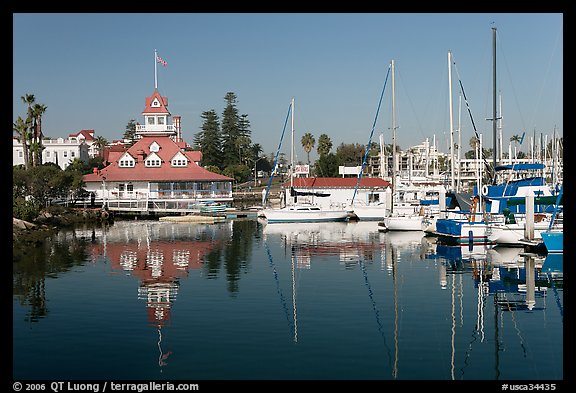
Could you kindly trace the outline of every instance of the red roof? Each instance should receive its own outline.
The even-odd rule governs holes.
[[[94,133],[94,130],[82,130],[77,133],[73,133],[69,134],[69,137],[77,137],[80,135],[84,136],[85,140],[88,141],[92,141],[96,139],[93,137]]]
[[[232,181],[233,179],[229,177],[211,172],[201,167],[194,162],[198,155],[196,152],[182,150],[177,143],[167,136],[145,136],[125,151],[110,151],[108,158],[111,164],[104,168],[97,174],[92,173],[84,176],[84,182],[101,182],[104,176],[107,181],[219,181]],[[155,153],[161,160],[161,167],[145,167],[144,162],[145,158],[154,153],[150,151],[150,145],[155,142],[160,146],[159,150]],[[187,167],[174,167],[169,163],[175,155],[181,152],[189,161]],[[127,153],[136,160],[135,167],[119,167],[118,160]]]
[[[156,89],[152,94],[152,95],[146,98],[145,103],[145,107],[142,113],[144,114],[151,113],[159,113],[166,114],[170,115],[170,114],[167,108],[168,104],[168,100],[166,96],[161,96],[159,92]],[[155,107],[151,106],[152,102],[157,98],[161,106]]]
[[[293,187],[308,188],[355,188],[358,181],[357,177],[347,177],[343,178],[339,177],[309,177],[307,178],[294,178],[293,183]],[[373,188],[382,187],[384,188],[390,186],[390,182],[379,178],[361,177],[359,187],[362,188]],[[286,186],[290,186],[289,181],[283,185]]]

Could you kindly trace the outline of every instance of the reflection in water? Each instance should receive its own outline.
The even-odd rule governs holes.
[[[66,241],[58,241],[60,235],[54,235],[43,242],[32,246],[28,243],[21,244],[17,242],[13,244],[13,296],[18,299],[21,305],[29,306],[29,311],[26,317],[27,322],[37,322],[50,314],[45,289],[45,278],[55,278],[64,273],[68,272],[76,266],[82,266],[89,258],[87,253],[88,237],[81,235],[72,234]]]
[[[522,249],[514,247],[469,246],[450,246],[428,239],[430,245],[436,245],[436,252],[426,254],[432,259],[440,258],[442,262],[440,273],[440,287],[445,290],[450,278],[452,282],[451,301],[451,341],[452,345],[451,368],[451,379],[456,379],[455,369],[456,365],[455,359],[457,354],[455,345],[457,328],[455,310],[456,306],[455,295],[457,285],[460,299],[460,328],[463,324],[462,315],[462,273],[471,271],[477,290],[476,296],[477,302],[476,322],[460,371],[460,378],[464,379],[465,370],[470,364],[470,357],[475,346],[486,341],[485,332],[485,313],[488,297],[492,294],[494,305],[494,374],[493,379],[498,380],[500,376],[500,355],[505,348],[502,342],[503,332],[504,312],[509,313],[511,323],[524,356],[528,356],[524,337],[514,313],[525,311],[530,312],[545,310],[544,306],[538,306],[538,298],[543,305],[548,288],[555,289],[558,283],[562,286],[562,263],[554,260],[557,256],[550,255],[545,257],[528,253],[523,253]],[[543,268],[550,257],[551,273]]]
[[[440,379],[467,379],[482,367],[486,379],[505,379],[511,350],[524,360],[534,358],[534,332],[526,333],[526,327],[539,316],[546,317],[546,298],[554,295],[553,308],[563,317],[562,293],[563,283],[562,254],[543,256],[523,253],[518,247],[448,246],[418,232],[379,232],[375,222],[295,224],[263,224],[255,220],[234,220],[218,224],[188,224],[151,221],[116,221],[113,226],[63,231],[40,247],[14,250],[13,297],[29,309],[25,320],[36,322],[49,315],[46,278],[59,276],[82,264],[103,264],[115,276],[138,280],[137,292],[130,286],[131,295],[139,300],[139,314],[146,308],[147,324],[154,328],[154,366],[167,373],[172,371],[177,360],[170,342],[179,329],[169,329],[173,311],[184,312],[172,306],[177,302],[198,302],[202,309],[210,309],[214,298],[231,308],[239,307],[246,316],[278,305],[271,282],[272,299],[267,299],[258,292],[262,286],[258,272],[269,281],[271,272],[280,304],[279,321],[283,327],[285,318],[290,336],[289,340],[271,334],[266,342],[274,347],[275,356],[295,356],[287,359],[295,364],[311,355],[306,349],[318,352],[318,347],[308,338],[345,337],[347,330],[331,324],[330,331],[323,331],[323,315],[308,316],[307,311],[312,309],[330,312],[351,312],[355,319],[341,323],[348,328],[363,316],[359,310],[366,304],[367,321],[362,331],[373,340],[368,344],[355,336],[364,352],[373,351],[376,366],[369,372],[383,379],[420,379],[428,371],[418,370],[415,356],[414,342],[419,343],[421,325],[430,324],[425,335],[443,349],[436,370]],[[179,291],[184,291],[187,279],[226,279],[225,300],[211,295],[201,299],[178,299]],[[298,296],[299,276],[320,274],[321,281],[306,284],[318,289],[318,296]],[[205,351],[217,351],[222,357],[230,348],[217,346],[223,332],[215,330]],[[326,285],[325,275],[343,285],[341,293]],[[249,286],[250,303],[247,307],[246,297],[238,296],[242,286]],[[273,260],[279,249],[285,253],[282,260]],[[265,334],[271,323],[253,334]],[[254,263],[260,254],[268,263]],[[245,344],[249,352],[262,350]],[[196,325],[195,335],[206,332]],[[210,286],[204,290],[217,291],[219,286]],[[184,338],[179,338],[178,349],[182,348]]]
[[[338,256],[346,271],[356,266],[360,266],[378,329],[387,352],[388,362],[393,380],[398,378],[399,358],[399,309],[398,305],[397,272],[396,267],[400,257],[399,248],[420,245],[422,236],[415,235],[410,233],[388,236],[378,231],[377,223],[360,221],[352,223],[299,223],[298,225],[277,223],[265,224],[262,229],[271,267],[274,263],[266,242],[272,242],[279,238],[282,246],[291,251],[293,314],[294,342],[298,338],[296,305],[295,268],[302,269],[311,269],[313,258],[317,257]],[[381,320],[380,315],[366,267],[366,262],[371,263],[378,259],[375,254],[379,252],[381,256],[382,267],[386,267],[392,278],[394,305],[394,360],[386,339],[384,324]],[[286,306],[280,290],[278,291],[285,310]],[[275,277],[277,281],[277,275],[274,268]]]

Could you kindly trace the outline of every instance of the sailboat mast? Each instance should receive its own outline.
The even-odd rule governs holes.
[[[455,190],[455,176],[454,155],[453,124],[453,107],[452,94],[451,65],[451,52],[449,49],[448,54],[448,71],[449,93],[449,113],[450,135],[450,152],[451,174],[451,180],[450,182],[451,186],[451,190]]]
[[[395,75],[394,60],[391,60],[392,82],[392,122],[393,144],[393,150],[392,154],[393,158],[392,188],[392,200],[391,211],[393,211],[394,201],[394,195],[396,187],[397,162],[396,151],[396,120],[395,97]]]
[[[294,170],[294,132],[295,134],[294,125],[294,97],[292,97],[291,104],[292,109],[291,112],[291,154],[290,158],[291,162],[290,167],[290,182],[291,190],[293,186]]]
[[[495,170],[497,162],[497,103],[496,96],[497,92],[496,77],[496,27],[492,27],[493,37],[493,115],[492,119],[493,125],[493,153],[492,151],[493,159],[493,166],[492,170],[493,180],[493,184],[496,184]]]

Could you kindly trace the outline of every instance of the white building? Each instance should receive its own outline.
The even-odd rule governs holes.
[[[88,162],[89,158],[89,147],[84,140],[58,138],[56,139],[44,139],[42,142],[44,149],[42,153],[42,163],[47,163],[49,162],[57,164],[63,171],[76,158],[78,158],[84,162]],[[22,144],[18,138],[13,138],[13,166],[20,165],[24,165],[24,153]]]

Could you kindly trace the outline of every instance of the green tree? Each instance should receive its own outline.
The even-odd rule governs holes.
[[[338,158],[335,154],[331,153],[326,154],[321,154],[318,160],[316,160],[314,167],[315,173],[317,176],[324,177],[339,177],[339,167],[341,164]]]
[[[239,165],[230,165],[225,168],[223,172],[224,175],[230,177],[234,178],[237,183],[241,183],[246,182],[250,178],[252,170],[248,166],[241,164],[243,165],[237,164]]]
[[[316,142],[314,136],[309,132],[308,132],[303,135],[301,139],[301,143],[304,149],[307,154],[307,162],[309,166],[310,164],[310,153],[312,150]]]
[[[327,154],[331,152],[332,146],[332,142],[328,135],[326,134],[321,134],[319,137],[318,141],[317,152],[318,153],[320,157]]]
[[[28,126],[25,120],[18,116],[17,120],[13,124],[13,130],[17,135],[19,140],[22,145],[23,150],[24,166],[27,170],[30,167],[29,162],[29,156],[27,139],[26,135],[28,131]]]
[[[240,163],[238,151],[238,145],[237,140],[240,135],[239,120],[240,119],[236,105],[237,96],[232,92],[228,92],[225,97],[225,100],[227,104],[222,115],[221,133],[222,137],[222,151],[223,165],[224,167]]]
[[[42,152],[44,149],[42,141],[43,140],[42,123],[42,117],[48,107],[42,104],[35,103],[32,108],[33,124],[33,139],[31,147],[33,147],[32,151],[33,157],[33,164],[36,166],[42,164]]]
[[[128,141],[128,145],[131,146],[136,142],[136,123],[135,119],[131,119],[127,124],[123,136],[124,141]]]
[[[35,96],[32,94],[26,94],[25,96],[21,96],[22,101],[28,106],[27,113],[27,117],[25,121],[26,127],[26,131],[24,136],[24,140],[23,144],[30,146],[31,144],[31,140],[32,132],[31,132],[33,121],[34,116],[33,115],[33,111],[32,106],[35,101]],[[31,150],[26,148],[27,157],[25,159],[26,170],[30,167],[31,157],[30,158]]]
[[[341,143],[338,147],[336,151],[336,155],[338,156],[339,160],[343,165],[350,166],[354,166],[361,165],[366,151],[364,145],[358,144],[347,144]]]
[[[202,151],[202,163],[203,167],[212,166],[223,168],[222,153],[221,144],[222,146],[222,141],[220,131],[220,125],[218,116],[214,110],[213,110],[203,112],[201,116],[203,120],[201,130],[194,136],[194,149]]]
[[[99,151],[99,155],[103,160],[104,156],[104,150],[105,148],[108,144],[108,142],[106,138],[102,136],[99,136],[95,138],[94,144],[98,150]]]
[[[245,163],[247,161],[252,159],[251,154],[252,153],[251,148],[252,141],[251,138],[250,121],[248,119],[246,114],[240,115],[238,126],[239,132],[238,139],[236,143],[239,148],[239,159],[241,163]]]

